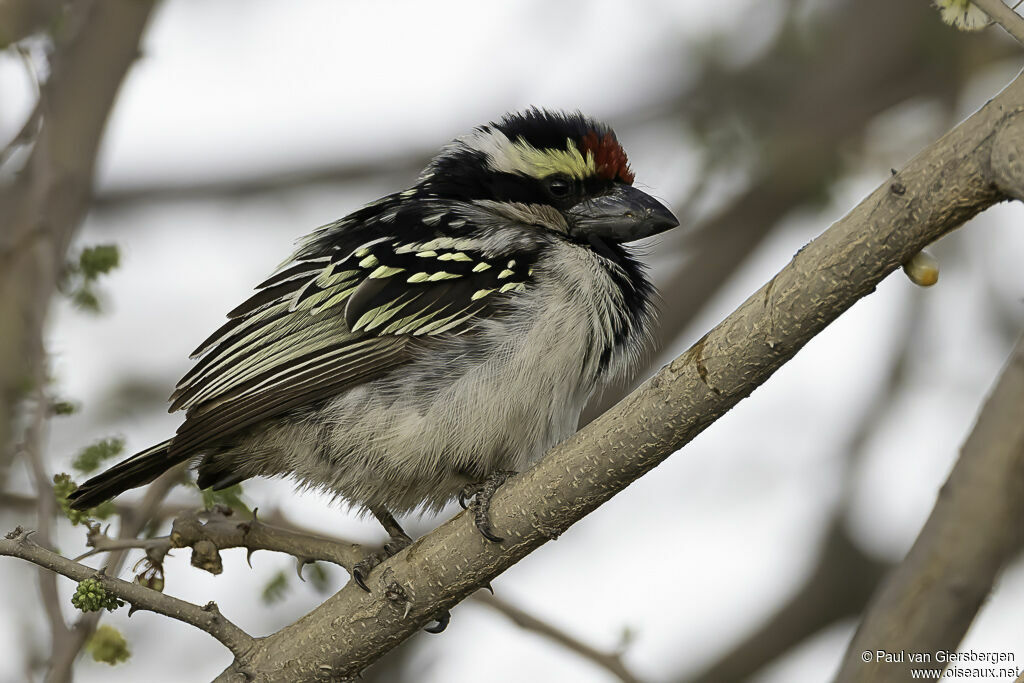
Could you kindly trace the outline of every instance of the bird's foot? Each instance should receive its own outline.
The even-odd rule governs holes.
[[[358,586],[365,591],[371,592],[366,582],[372,569],[385,560],[403,550],[412,543],[412,539],[403,533],[402,535],[393,535],[388,542],[384,544],[382,549],[369,555],[352,567],[352,578]]]
[[[501,543],[504,539],[495,535],[491,526],[489,515],[489,509],[492,497],[498,489],[517,472],[501,470],[493,473],[481,482],[470,484],[463,488],[458,497],[459,503],[464,509],[472,508],[475,524],[478,530],[487,540],[497,543]]]
[[[433,617],[434,624],[423,628],[425,632],[433,634],[438,634],[444,631],[447,627],[449,625],[451,616],[449,610],[444,610]]]

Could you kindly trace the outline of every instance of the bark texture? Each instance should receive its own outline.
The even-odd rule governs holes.
[[[919,154],[834,225],[798,252],[784,269],[689,350],[574,437],[554,448],[533,468],[509,481],[496,495],[491,508],[496,532],[508,540],[491,545],[477,533],[468,514],[457,516],[374,570],[368,594],[351,583],[303,619],[260,641],[251,656],[227,669],[218,680],[342,680],[351,677],[432,619],[559,534],[679,449],[770,377],[807,342],[911,256],[994,203],[1015,196],[1024,139],[1002,131],[1019,129],[1024,103],[1024,80],[1020,77],[975,114]],[[668,302],[680,293],[662,292]],[[1014,149],[996,149],[995,140]]]

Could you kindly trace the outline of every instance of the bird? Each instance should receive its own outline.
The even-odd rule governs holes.
[[[582,409],[594,393],[634,366],[651,345],[655,292],[643,264],[626,244],[677,227],[679,221],[664,204],[636,187],[627,156],[610,126],[582,114],[533,107],[481,125],[443,147],[410,188],[387,195],[301,238],[294,253],[193,352],[195,363],[170,396],[170,412],[184,410],[184,419],[174,436],[132,456],[85,482],[68,496],[72,508],[85,511],[129,489],[147,484],[175,465],[191,460],[199,488],[223,489],[255,476],[292,478],[302,487],[324,491],[377,519],[391,538],[382,551],[357,564],[352,577],[363,589],[372,567],[412,543],[394,516],[439,510],[454,499],[473,508],[474,522],[485,539],[501,543],[488,514],[490,498],[505,481],[576,431]]]

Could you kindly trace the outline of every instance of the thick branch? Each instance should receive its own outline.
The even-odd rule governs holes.
[[[909,679],[908,665],[875,661],[862,662],[862,652],[893,651],[934,652],[940,650],[955,650],[1004,565],[1024,548],[1024,427],[1020,412],[1024,402],[1024,336],[1019,341],[1001,377],[985,405],[925,525],[906,558],[875,595],[847,651],[837,683],[903,681]]]
[[[470,516],[462,513],[373,570],[368,594],[351,583],[298,622],[263,640],[250,669],[258,677],[271,671],[290,680],[308,680],[317,675],[353,675],[429,621],[439,610],[449,608],[583,517],[680,448],[759,386],[813,337],[912,255],[1007,195],[995,186],[992,175],[993,137],[1024,109],[1024,78],[1020,77],[978,112],[912,160],[902,172],[889,179],[846,216],[796,254],[791,263],[692,348],[591,425],[553,449],[535,467],[511,480],[495,495],[491,510],[497,532],[508,540],[501,544],[487,543],[475,529]],[[228,681],[240,672],[232,666],[220,678]]]
[[[0,540],[0,555],[20,558],[79,582],[91,578],[99,580],[108,592],[131,604],[133,610],[147,610],[181,621],[207,632],[227,647],[235,656],[237,661],[244,661],[255,644],[254,639],[222,616],[213,601],[201,607],[145,587],[109,576],[92,568],[67,559],[36,544],[19,528]]]
[[[44,29],[55,21],[64,4],[63,0],[0,0],[0,49],[4,49],[9,45],[37,32]]]
[[[725,72],[712,61],[675,107],[683,112],[681,125],[713,128],[709,121],[740,119],[760,143],[751,185],[715,214],[682,232],[665,234],[665,248],[677,250],[687,262],[658,286],[672,305],[663,307],[658,319],[660,346],[664,351],[679,345],[679,337],[736,271],[788,215],[803,208],[815,210],[828,185],[843,172],[850,150],[862,147],[865,128],[880,114],[903,102],[919,99],[938,102],[950,110],[965,85],[980,65],[1007,58],[1015,51],[1001,41],[964,42],[963,35],[946,30],[935,19],[933,10],[924,3],[883,0],[847,0],[839,3],[815,29],[816,49],[807,49],[805,41],[784,28],[764,58]],[[623,398],[634,385],[605,391],[586,408],[580,424],[586,424]],[[655,373],[666,358],[653,353],[637,377],[643,379]],[[921,59],[920,48],[923,42],[952,61]],[[862,46],[873,46],[868,55]],[[802,45],[794,56],[794,45]]]

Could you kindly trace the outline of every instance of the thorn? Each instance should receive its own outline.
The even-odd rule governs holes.
[[[485,589],[491,593],[491,595],[494,595],[494,591],[489,581],[481,586],[481,588]]]
[[[255,549],[251,548],[247,548],[246,550],[247,554],[246,556],[247,562],[251,570],[253,567],[251,561],[252,556],[255,551]]]
[[[412,603],[413,602],[409,601],[405,603],[405,609],[403,615],[403,619],[407,618],[411,610]]]
[[[295,557],[297,563],[296,570],[297,574],[300,581],[305,582],[303,571],[305,564],[309,563],[310,561],[299,557]]]
[[[134,603],[130,603],[128,614],[129,619],[137,610],[138,612],[140,608],[138,608]]]

